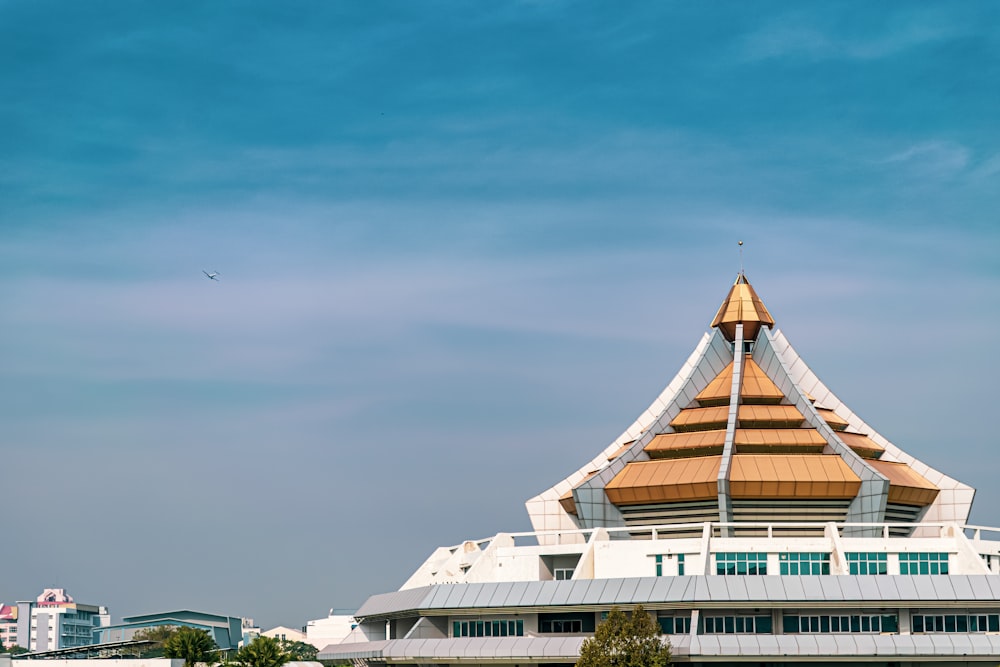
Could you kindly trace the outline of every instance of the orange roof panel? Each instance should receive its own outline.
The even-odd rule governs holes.
[[[573,491],[587,481],[599,472],[595,470],[587,473],[585,477],[573,487],[562,495],[559,499],[559,503],[567,513],[575,515],[576,511],[575,501],[573,495]]]
[[[746,355],[742,372],[741,401],[745,403],[754,403],[777,404],[784,398],[784,394],[764,372],[750,355]]]
[[[737,429],[735,433],[734,445],[737,453],[821,453],[826,444],[824,439],[815,429],[801,428],[774,428],[770,429]]]
[[[804,417],[795,406],[789,405],[740,405],[738,413],[739,426],[743,428],[764,427],[792,428],[801,426],[804,421]]]
[[[848,422],[840,417],[832,410],[825,408],[816,408],[818,414],[822,418],[836,431],[842,431],[847,428]]]
[[[839,432],[838,435],[843,442],[862,457],[872,459],[878,459],[884,452],[884,448],[866,435],[854,433],[843,432]]]
[[[734,363],[730,362],[725,369],[720,373],[696,396],[696,400],[704,407],[719,405],[729,405],[731,394]]]
[[[670,426],[679,432],[713,430],[727,427],[729,405],[712,407],[684,409],[670,422]]]
[[[701,456],[721,454],[725,443],[726,430],[719,429],[717,430],[670,433],[657,435],[643,450],[652,458],[675,458]]]
[[[856,496],[860,488],[860,480],[838,455],[818,455],[738,454],[733,456],[730,478],[730,492],[733,498],[746,499],[750,498],[773,499],[789,498],[816,499],[849,499]]]
[[[721,462],[721,456],[660,460],[630,463],[605,487],[605,494],[614,505],[636,505],[679,501],[706,500],[718,497],[717,479]]]
[[[614,453],[607,457],[607,461],[612,461],[620,456],[628,450],[632,445],[636,441],[632,440],[625,443],[618,449]]]
[[[569,514],[576,515],[577,512],[572,488],[559,498],[559,503],[564,510]]]
[[[906,464],[902,463],[877,460],[869,460],[868,464],[888,479],[890,484],[888,496],[888,502],[902,504],[920,506],[928,505],[934,501],[940,490],[933,484]]]

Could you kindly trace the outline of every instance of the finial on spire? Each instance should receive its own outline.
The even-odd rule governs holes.
[[[744,324],[744,340],[755,340],[761,326],[773,327],[774,321],[767,309],[750,284],[741,267],[741,271],[722,305],[719,309],[711,325],[713,327],[719,327],[729,342],[735,340],[736,324]]]
[[[739,257],[740,263],[739,272],[741,275],[744,273],[743,254],[743,241],[739,239],[738,243],[739,249]]]

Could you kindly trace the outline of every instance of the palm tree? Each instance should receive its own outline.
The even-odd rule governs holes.
[[[235,662],[242,667],[280,667],[290,660],[290,655],[282,649],[280,643],[275,639],[264,636],[258,636],[249,644],[240,649],[236,655]]]
[[[197,663],[211,664],[214,660],[212,654],[219,649],[217,644],[207,631],[187,626],[182,626],[168,639],[164,643],[164,656],[168,658],[179,658],[184,660],[185,667],[196,667]]]

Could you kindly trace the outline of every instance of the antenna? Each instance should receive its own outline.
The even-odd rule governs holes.
[[[739,272],[742,276],[744,272],[743,259],[743,241],[739,239],[738,243],[739,249],[740,268]]]

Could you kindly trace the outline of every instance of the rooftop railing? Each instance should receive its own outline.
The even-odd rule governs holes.
[[[512,539],[515,546],[556,545],[573,545],[590,541],[596,531],[605,531],[611,540],[624,539],[669,540],[676,539],[701,539],[707,530],[710,538],[771,539],[775,537],[804,539],[822,537],[832,530],[840,537],[849,539],[859,537],[899,540],[946,537],[949,530],[961,532],[973,540],[1000,541],[1000,527],[991,527],[940,522],[930,523],[915,523],[896,522],[874,523],[847,522],[843,523],[819,522],[710,522],[621,527],[595,528],[505,533],[491,537],[467,541],[462,544],[474,543],[483,551],[500,535]],[[903,531],[913,531],[912,537],[898,534]],[[453,550],[463,548],[460,544],[449,548]]]

